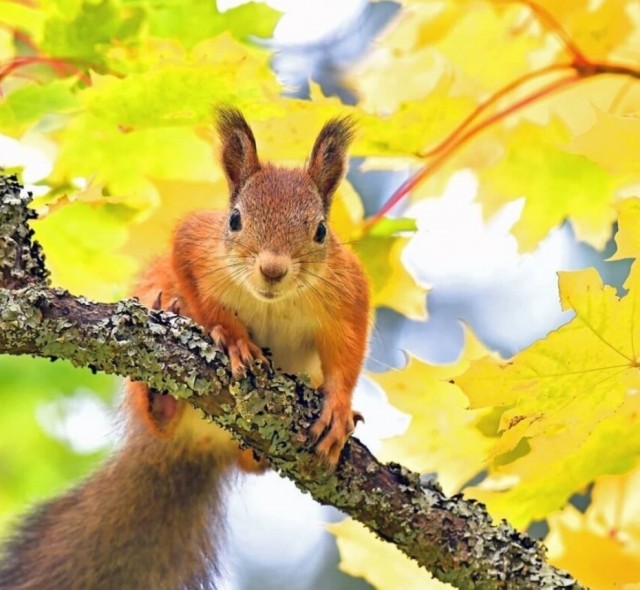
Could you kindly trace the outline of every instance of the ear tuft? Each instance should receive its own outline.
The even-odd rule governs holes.
[[[347,163],[347,150],[354,137],[354,121],[350,116],[329,120],[321,130],[315,142],[307,168],[307,171],[318,188],[327,209],[329,208],[333,194],[337,188],[346,171]]]
[[[230,188],[232,201],[234,200],[243,184],[255,173],[260,169],[260,163],[258,157],[255,139],[252,131],[241,112],[236,108],[224,106],[216,110],[216,127],[222,143],[221,160]]]

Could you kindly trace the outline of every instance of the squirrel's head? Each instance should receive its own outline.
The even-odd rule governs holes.
[[[234,280],[246,288],[257,298],[264,301],[276,301],[287,295],[306,288],[313,289],[328,281],[324,276],[327,256],[339,244],[327,226],[332,197],[346,171],[347,161],[347,149],[353,137],[353,124],[350,118],[333,119],[327,122],[319,133],[306,166],[300,169],[287,169],[260,163],[253,134],[242,114],[237,109],[225,108],[218,111],[217,126],[222,145],[221,160],[230,188],[230,209],[225,230],[225,241],[229,259],[229,269]]]

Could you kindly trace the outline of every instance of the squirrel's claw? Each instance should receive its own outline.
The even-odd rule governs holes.
[[[162,301],[162,291],[159,291],[157,296],[152,305],[151,309],[156,311],[161,309]]]
[[[354,428],[355,430],[355,425],[356,427],[359,422],[365,423],[365,419],[363,415],[359,412],[357,411],[353,411],[352,414],[353,414]]]
[[[332,401],[332,396],[326,396],[324,402],[323,408],[319,418],[312,426],[310,430],[312,440],[316,443],[316,452],[324,461],[330,469],[334,469],[339,460],[341,452],[346,442],[354,430],[357,422],[365,420],[359,412],[353,412],[348,406]]]
[[[178,297],[174,297],[171,301],[167,309],[167,311],[169,311],[177,315],[180,315],[180,302]]]
[[[235,379],[243,379],[246,375],[247,368],[242,357],[238,343],[228,345],[227,349],[227,353],[229,357],[231,369],[233,375]]]
[[[180,315],[180,303],[178,297],[174,297],[170,302],[166,310],[176,314],[176,315]],[[156,298],[151,305],[151,309],[157,311],[162,309],[162,300],[163,292],[159,291]]]
[[[246,336],[233,334],[230,330],[219,324],[214,327],[210,334],[215,344],[224,350],[229,357],[231,370],[235,379],[245,378],[248,366],[249,367],[256,361],[267,363],[268,362],[262,353],[261,349]]]

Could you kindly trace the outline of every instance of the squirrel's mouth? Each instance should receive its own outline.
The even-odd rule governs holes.
[[[258,289],[257,288],[256,292],[259,296],[262,299],[271,301],[280,297],[281,297],[282,294],[278,292],[274,291]]]

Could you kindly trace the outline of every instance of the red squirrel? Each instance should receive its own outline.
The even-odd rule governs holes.
[[[222,145],[221,162],[229,184],[230,200],[228,212],[195,212],[182,221],[175,230],[170,251],[144,271],[135,294],[147,307],[169,309],[192,318],[206,329],[215,343],[227,352],[234,377],[241,378],[254,362],[265,362],[261,348],[269,348],[275,368],[291,373],[306,372],[323,396],[322,412],[310,430],[318,454],[332,469],[359,416],[351,410],[352,393],[364,359],[369,323],[368,281],[358,260],[327,226],[332,197],[344,175],[353,131],[350,119],[332,119],[321,130],[304,169],[287,169],[259,162],[254,134],[241,113],[231,107],[219,110],[217,126]],[[220,541],[221,497],[235,466],[245,471],[262,471],[265,466],[240,448],[227,432],[207,422],[186,402],[155,391],[138,382],[128,382],[125,400],[127,427],[123,446],[95,474],[64,495],[42,505],[29,515],[4,547],[0,567],[0,590],[100,590],[123,589],[183,590],[215,588],[216,544]]]

